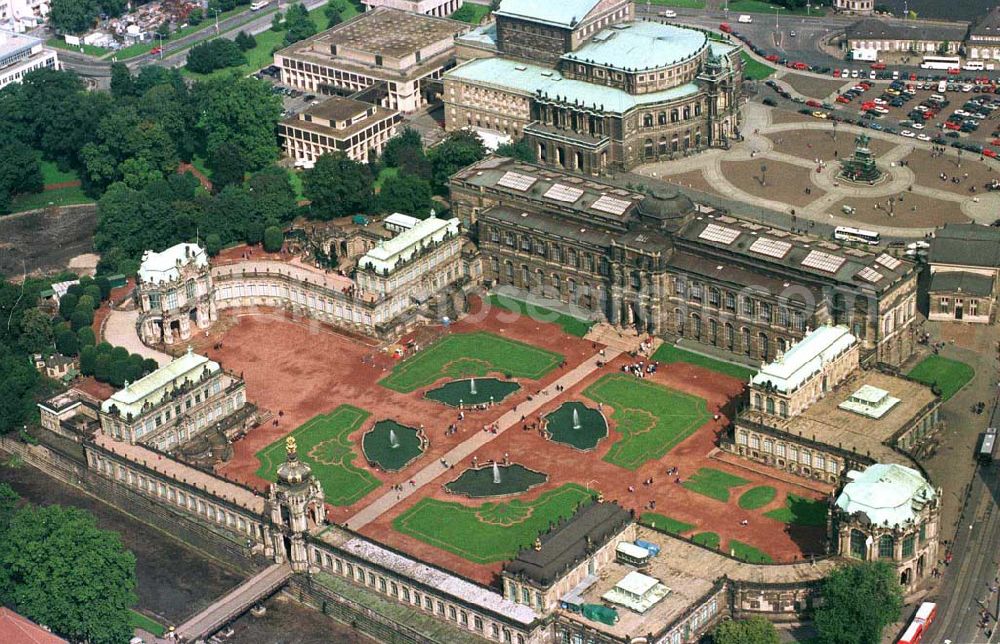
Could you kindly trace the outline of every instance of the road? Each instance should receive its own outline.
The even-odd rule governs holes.
[[[248,21],[248,15],[253,13],[248,10],[218,22],[218,30],[212,25],[214,21],[206,20],[207,28],[177,39],[164,42],[162,54],[146,54],[124,61],[135,72],[139,67],[149,64],[154,64],[171,67],[181,67],[186,60],[187,51],[199,42],[216,37],[217,33],[231,40],[241,30],[256,35],[269,29],[274,15],[273,11],[262,14]],[[100,79],[110,77],[111,59],[103,60],[66,50],[59,50],[59,58],[66,68],[75,71],[82,76]],[[302,0],[302,4],[310,10],[326,4],[327,0]],[[278,10],[283,10],[285,4],[279,3]]]
[[[959,521],[958,532],[951,546],[953,558],[936,593],[927,599],[938,602],[938,617],[929,630],[928,641],[961,644],[1000,642],[1000,629],[995,628],[1000,608],[1000,595],[989,591],[998,573],[998,560],[1000,552],[1000,464],[995,462],[990,465],[980,465],[975,471],[968,500]],[[981,608],[986,608],[991,614],[992,635],[988,636],[977,625]],[[991,415],[990,426],[995,426],[1000,420],[1000,397],[997,397]]]

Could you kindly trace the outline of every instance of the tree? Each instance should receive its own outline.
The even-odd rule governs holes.
[[[108,378],[108,382],[115,387],[123,387],[125,382],[129,380],[130,368],[127,356],[125,359],[112,359],[110,366]]]
[[[74,34],[84,32],[92,26],[100,11],[97,0],[52,0],[49,13],[49,23],[60,32]]]
[[[127,381],[134,382],[140,379],[144,374],[144,360],[142,356],[138,354],[131,354],[126,362],[127,366]]]
[[[432,148],[430,156],[433,168],[434,188],[440,193],[446,192],[449,179],[458,170],[484,158],[486,154],[486,148],[479,136],[473,132],[465,130],[452,131],[438,146]]]
[[[287,10],[285,16],[284,24],[286,31],[284,39],[284,45],[287,46],[313,36],[317,33],[317,26],[313,21],[305,7],[302,4],[298,3],[290,6]]]
[[[379,210],[384,213],[392,213],[397,212],[411,215],[422,219],[427,217],[432,206],[432,190],[429,182],[414,176],[401,174],[389,177],[383,181],[378,197]]]
[[[135,81],[127,65],[121,62],[116,62],[111,64],[111,82],[110,87],[113,96],[118,99],[134,96],[136,91]]]
[[[73,356],[79,353],[79,341],[76,333],[71,330],[65,329],[57,333],[55,344],[57,351],[62,354],[68,356]]]
[[[779,644],[780,640],[777,631],[772,623],[760,616],[756,616],[743,620],[725,620],[715,628],[712,637],[714,644]]]
[[[531,163],[537,162],[537,156],[534,148],[526,139],[521,139],[515,142],[502,144],[496,148],[496,155],[511,157],[518,160]]]
[[[79,361],[81,374],[85,376],[90,376],[94,375],[96,363],[99,355],[96,348],[92,346],[84,346],[80,352],[80,359]]]
[[[101,382],[108,382],[111,364],[111,359],[109,354],[99,352],[95,360],[94,365],[93,375],[95,379]]]
[[[75,332],[82,328],[90,325],[93,321],[93,311],[85,308],[77,308],[70,316],[70,320],[71,329]]]
[[[262,223],[255,221],[249,221],[245,226],[244,240],[247,244],[252,245],[260,244],[262,242],[264,234],[264,227]]]
[[[341,23],[342,19],[341,9],[338,0],[330,0],[324,7],[324,14],[327,20],[327,28],[330,28]]]
[[[158,364],[154,359],[150,358],[143,359],[143,374],[146,375],[155,371],[159,368]]]
[[[885,562],[877,561],[856,564],[835,569],[823,582],[822,590],[823,604],[815,611],[815,624],[820,635],[820,640],[826,644],[876,644],[880,642],[884,628],[898,619],[902,606],[902,589],[897,580],[893,567]]]
[[[246,58],[243,53],[244,49],[237,36],[237,41],[220,38],[201,43],[191,48],[187,57],[186,68],[191,72],[207,74],[219,69],[238,66],[246,64]]]
[[[39,378],[38,373],[30,362],[8,350],[0,342],[0,433],[7,433],[15,429],[19,430],[36,411],[32,395]]]
[[[205,149],[212,150],[226,143],[231,143],[239,150],[248,170],[253,171],[267,166],[279,156],[275,129],[282,110],[281,100],[271,92],[267,84],[252,77],[225,76],[220,78],[212,78],[197,84],[194,91],[194,103],[199,116],[195,126],[202,136]]]
[[[206,236],[205,243],[206,252],[211,256],[217,255],[222,250],[222,243],[220,237],[217,233],[211,233]]]
[[[212,150],[208,160],[208,164],[212,171],[212,177],[213,185],[217,190],[230,185],[237,185],[242,183],[249,168],[246,160],[243,156],[242,151],[236,144],[224,143]]]
[[[242,30],[235,36],[234,41],[241,51],[249,51],[257,46],[257,42],[254,36]]]
[[[53,339],[51,320],[46,313],[37,308],[32,308],[24,312],[20,323],[21,329],[20,344],[27,353],[40,353],[51,347]]]
[[[303,184],[305,196],[312,202],[313,216],[322,219],[327,219],[365,212],[370,209],[373,199],[373,179],[367,167],[349,158],[343,152],[335,152],[319,156],[313,168],[304,171]]]
[[[18,511],[10,522],[5,539],[0,540],[0,598],[34,621],[45,624],[66,638],[98,644],[109,644],[127,641],[131,638],[130,609],[136,602],[135,556],[123,547],[118,534],[98,529],[93,515],[83,510],[53,505],[39,508],[27,506]]]
[[[196,26],[200,24],[204,19],[204,10],[200,7],[194,7],[188,14],[187,19],[187,23],[192,26]]]
[[[3,542],[11,521],[13,520],[18,508],[20,497],[7,483],[0,483],[0,542]]]
[[[92,312],[96,309],[97,303],[91,294],[85,294],[80,296],[76,309],[84,308],[90,312]]]
[[[98,308],[103,298],[101,288],[95,282],[89,282],[84,289],[84,294],[90,297],[94,303],[94,309]]]
[[[276,226],[270,226],[264,230],[263,246],[265,251],[271,253],[280,251],[283,245],[284,235],[280,227]]]
[[[261,222],[272,220],[280,222],[288,222],[293,218],[297,207],[295,190],[293,189],[288,171],[278,166],[269,166],[251,175],[247,185],[254,202],[256,219]]]
[[[72,293],[67,292],[60,298],[59,307],[59,316],[65,319],[68,319],[77,306],[79,297]]]
[[[77,336],[80,347],[91,347],[96,344],[96,335],[91,327],[87,326],[82,328],[77,331]]]
[[[44,186],[38,154],[30,148],[20,145],[13,144],[0,146],[0,191],[5,192],[10,195],[41,192]]]
[[[284,19],[282,12],[278,11],[273,15],[270,30],[273,32],[277,32],[279,33],[284,30],[283,17]]]
[[[101,300],[107,300],[110,296],[112,289],[111,281],[105,276],[100,276],[95,279],[95,283],[98,287],[100,291]]]

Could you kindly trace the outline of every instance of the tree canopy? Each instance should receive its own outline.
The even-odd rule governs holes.
[[[446,193],[448,182],[452,174],[464,167],[483,159],[487,152],[484,143],[476,133],[465,130],[458,130],[452,132],[438,145],[431,149],[429,155],[433,168],[433,178],[435,191],[441,194]]]
[[[433,205],[432,198],[432,190],[429,182],[413,175],[401,174],[389,177],[383,181],[377,201],[380,212],[388,214],[396,212],[407,214],[423,219],[427,217]]]
[[[756,616],[743,620],[724,620],[713,630],[712,637],[714,644],[779,644],[780,639],[774,625],[766,619],[760,616]]]
[[[304,195],[312,202],[312,217],[322,219],[326,219],[368,212],[373,202],[373,178],[367,166],[354,161],[340,151],[319,156],[313,168],[306,170],[303,176]]]
[[[45,624],[66,638],[98,644],[118,644],[131,638],[130,609],[136,602],[135,556],[124,548],[118,534],[97,528],[95,518],[88,512],[74,508],[25,506],[11,514],[8,490],[0,490],[4,502],[0,510],[0,599],[34,621]]]
[[[207,74],[221,68],[241,66],[247,62],[243,51],[252,48],[254,43],[245,48],[239,42],[222,38],[217,38],[212,40],[198,44],[191,48],[188,54],[186,62],[186,69],[196,73]],[[239,32],[245,36],[245,32]]]
[[[892,566],[885,562],[877,561],[856,564],[835,569],[824,581],[822,588],[823,604],[815,611],[815,624],[823,644],[879,644],[884,628],[898,619],[902,606],[902,590]]]

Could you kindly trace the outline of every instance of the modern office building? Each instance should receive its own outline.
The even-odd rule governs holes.
[[[402,117],[397,111],[343,97],[332,97],[315,106],[310,107],[298,114],[278,123],[278,133],[284,153],[301,165],[309,167],[323,154],[339,151],[355,161],[366,163],[380,155],[388,140],[396,134],[398,124]]]
[[[53,50],[44,47],[41,39],[0,29],[0,88],[10,84],[20,82],[24,75],[32,71],[45,68],[52,69],[60,69],[57,53]]]
[[[454,63],[454,39],[469,30],[469,25],[448,19],[380,7],[355,17],[319,34],[277,52],[274,60],[283,83],[308,92],[330,95],[347,95],[371,89],[382,107],[406,113],[417,111],[440,93],[440,78]]]

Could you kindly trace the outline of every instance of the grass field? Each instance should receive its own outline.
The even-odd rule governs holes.
[[[523,343],[484,332],[449,335],[398,364],[389,375],[378,383],[397,392],[408,393],[430,384],[443,377],[459,378],[484,376],[491,372],[499,372],[513,377],[537,380],[553,369],[564,359],[562,355]]]
[[[43,178],[43,183],[48,186],[54,184],[76,181],[80,180],[76,172],[71,170],[65,172],[59,169],[56,163],[44,159],[40,164],[40,168]]]
[[[647,461],[661,458],[711,418],[703,399],[625,374],[610,374],[603,377],[585,390],[584,394],[592,400],[613,406],[612,418],[617,422],[617,430],[622,436],[605,455],[604,460],[629,470],[635,470]]]
[[[827,513],[827,505],[822,501],[809,499],[788,493],[784,507],[765,513],[765,516],[787,524],[802,526],[822,527],[826,525]]]
[[[741,509],[752,510],[763,507],[772,501],[776,495],[776,491],[773,487],[767,486],[759,486],[750,489],[743,493],[738,500],[738,504]]]
[[[43,208],[50,206],[63,206],[77,204],[93,203],[94,200],[87,196],[80,186],[45,191],[38,193],[19,195],[11,201],[11,212],[14,213]]]
[[[729,488],[736,487],[747,484],[749,481],[740,477],[712,468],[702,467],[689,478],[682,482],[682,486],[692,491],[723,502],[729,502]]]
[[[550,523],[573,514],[577,506],[591,497],[591,492],[578,484],[567,484],[543,494],[533,501],[525,502],[516,499],[508,502],[467,506],[457,503],[424,498],[394,520],[392,525],[397,531],[477,563],[486,564],[508,560],[515,556],[519,549],[529,546],[540,533],[548,528]]]
[[[131,608],[130,613],[130,625],[134,628],[140,628],[152,634],[157,637],[162,637],[166,631],[165,627],[159,623],[145,615]]]
[[[695,535],[690,539],[694,542],[712,549],[718,549],[720,542],[720,538],[718,534],[713,532],[702,532]]]
[[[55,48],[80,53],[82,48],[83,54],[99,58],[112,52],[114,50],[96,46],[83,44],[79,45],[71,45],[65,42],[64,38],[58,37],[53,37],[46,40],[46,45]]]
[[[348,435],[359,429],[370,414],[366,411],[350,405],[341,405],[328,414],[315,416],[289,434],[297,439],[299,459],[310,466],[314,475],[323,485],[326,501],[331,504],[341,506],[351,505],[379,486],[381,482],[369,472],[352,465],[356,455],[353,443],[348,439]],[[258,452],[256,456],[261,464],[256,475],[269,480],[276,480],[276,469],[286,460],[285,438],[281,438]]]
[[[466,2],[456,11],[449,17],[454,20],[458,20],[464,22],[474,25],[479,25],[483,18],[488,14],[490,10],[489,6],[485,5],[474,4]]]
[[[974,368],[965,363],[935,355],[930,355],[913,368],[907,375],[911,378],[928,385],[938,387],[941,392],[942,400],[947,401],[975,376]]]
[[[770,76],[775,72],[774,68],[753,58],[743,50],[741,56],[744,65],[743,70],[745,77],[751,80],[761,80]]]
[[[728,4],[729,10],[729,15],[734,18],[731,22],[736,23],[735,18],[737,14],[744,13],[757,13],[774,14],[776,7],[779,11],[779,15],[808,15],[817,17],[825,15],[825,11],[821,9],[817,9],[815,4],[808,12],[804,6],[790,11],[786,7],[775,5],[759,0],[730,0]],[[733,24],[734,28],[737,28],[737,24]],[[762,16],[759,20],[765,20]]]
[[[697,366],[744,381],[748,381],[756,373],[749,368],[718,360],[667,344],[663,344],[654,353],[651,359],[665,363],[683,362]]]
[[[738,559],[752,563],[772,563],[773,559],[770,555],[748,544],[742,542],[735,539],[731,539],[728,544],[728,551],[730,555]]]
[[[493,305],[520,314],[525,314],[537,321],[553,323],[561,327],[565,333],[582,338],[587,334],[595,322],[582,319],[558,312],[551,309],[498,294],[491,294],[488,301]]]
[[[640,522],[645,525],[670,534],[681,534],[693,530],[695,526],[658,513],[650,512],[646,512],[641,515]]]
[[[392,177],[398,176],[399,172],[399,168],[393,167],[382,167],[375,180],[374,187],[376,193],[380,191],[384,181]]]

